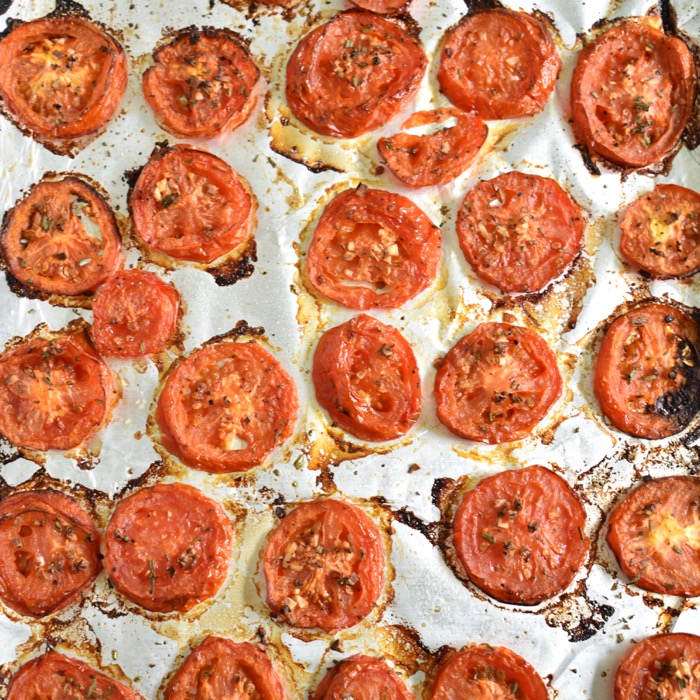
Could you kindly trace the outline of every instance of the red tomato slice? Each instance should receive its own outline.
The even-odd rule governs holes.
[[[209,153],[183,144],[172,147],[157,148],[142,171],[130,195],[130,207],[137,234],[149,248],[181,260],[203,263],[209,263],[243,245],[252,235],[257,207],[257,203],[247,182],[224,161]]]
[[[267,602],[274,616],[298,628],[319,628],[329,633],[356,625],[371,612],[383,590],[386,564],[384,546],[378,528],[364,512],[354,505],[331,499],[326,499],[302,504],[286,516],[270,536],[263,559],[263,566],[267,589]]]
[[[442,123],[452,118],[457,120],[456,125],[442,128],[430,135],[418,135],[401,132],[391,137],[378,140],[379,153],[395,176],[410,187],[421,187],[441,185],[453,181],[469,167],[488,136],[488,128],[477,114],[466,114],[450,107],[435,110],[418,112],[413,115],[401,126],[405,129]]]
[[[381,14],[390,14],[402,9],[409,4],[410,0],[350,0],[351,4],[361,9]]]
[[[580,251],[585,224],[583,212],[578,205],[557,182],[549,178],[512,171],[479,183],[467,193],[458,217],[457,228],[461,249],[479,277],[505,292],[522,293],[539,291],[563,273]]]
[[[228,698],[246,700],[285,700],[287,695],[274,668],[267,655],[250,643],[237,643],[221,637],[209,636],[187,657],[169,683],[165,692],[165,700],[211,700]]]
[[[569,585],[582,565],[589,548],[589,541],[584,533],[586,514],[575,492],[562,477],[543,467],[535,466],[517,470],[509,470],[481,480],[474,489],[466,493],[456,514],[454,524],[454,543],[456,552],[470,580],[489,595],[502,602],[533,605],[553,597]]]
[[[75,295],[93,291],[113,274],[122,264],[120,233],[113,213],[103,196],[88,183],[74,176],[67,176],[60,180],[43,180],[32,187],[28,194],[5,215],[0,233],[0,247],[9,272],[26,287],[51,294]]]
[[[286,95],[291,112],[307,127],[323,135],[342,138],[354,138],[378,128],[398,114],[415,95],[425,73],[427,59],[421,44],[397,23],[368,12],[353,11],[340,15],[306,35],[298,45],[288,64],[286,74]]]
[[[92,336],[99,353],[104,356],[130,358],[158,353],[165,349],[172,339],[176,327],[180,298],[178,292],[154,273],[141,270],[135,269],[116,273],[98,292],[93,303],[93,316]]]
[[[41,617],[62,609],[75,600],[96,578],[102,567],[100,556],[100,537],[92,519],[74,499],[56,490],[18,492],[0,502],[0,596],[5,604],[22,615]]]
[[[0,356],[0,433],[13,445],[39,450],[69,450],[84,444],[108,421],[119,394],[110,369],[99,357],[83,333],[79,333],[50,340],[39,338],[25,342]]]
[[[112,700],[141,700],[141,696],[123,684],[77,659],[52,650],[24,664],[11,679],[6,700],[35,700],[52,699],[60,700],[76,698],[93,698],[97,700],[108,697]]]
[[[463,438],[491,444],[515,441],[527,437],[547,413],[562,393],[562,380],[554,353],[540,336],[529,329],[503,323],[482,323],[471,333],[460,340],[444,357],[436,374],[435,391],[438,418],[449,430]]]
[[[181,138],[210,137],[235,129],[248,119],[256,101],[254,92],[259,76],[259,69],[251,57],[245,39],[228,29],[207,27],[199,30],[191,27],[177,33],[171,41],[154,51],[153,64],[143,75],[143,89],[145,97],[163,128],[170,133]]]
[[[616,25],[599,36],[580,53],[571,84],[571,105],[575,137],[592,152],[616,164],[631,167],[643,167],[659,161],[672,151],[678,142],[692,113],[694,100],[696,75],[692,53],[680,39],[666,34],[641,21],[630,19]]]
[[[492,647],[485,644],[466,648],[454,655],[440,668],[432,688],[431,700],[548,700],[549,696],[545,685],[535,669],[519,655],[504,647]]]
[[[412,348],[399,331],[363,314],[326,332],[320,339],[314,355],[312,376],[317,399],[322,407],[328,411],[333,421],[346,431],[363,440],[382,441],[398,438],[408,432],[419,416],[421,408],[420,376]]]
[[[74,139],[102,130],[114,114],[125,90],[127,81],[127,64],[123,49],[113,38],[98,26],[80,17],[48,17],[16,25],[0,42],[0,97],[5,107],[20,125],[38,137],[50,140]]]
[[[221,342],[200,349],[178,365],[168,377],[159,399],[156,418],[163,434],[164,446],[188,466],[216,473],[243,471],[262,464],[272,451],[293,433],[298,409],[297,391],[293,380],[271,354],[255,342]]]
[[[483,119],[506,119],[532,116],[543,109],[553,90],[561,66],[561,62],[553,41],[544,25],[536,18],[525,13],[500,8],[468,14],[456,26],[447,32],[440,59],[438,78],[441,90],[452,103],[465,112],[475,112]]]
[[[308,251],[307,268],[309,281],[317,291],[339,304],[353,309],[364,310],[372,308],[398,308],[427,288],[436,277],[441,251],[441,238],[439,230],[419,207],[403,196],[361,186],[356,189],[348,189],[337,195],[325,209],[318,223]]]
[[[350,698],[357,700],[412,700],[413,696],[408,691],[403,681],[385,661],[364,655],[356,655],[339,661],[325,676],[312,696],[313,700],[346,700]]]
[[[627,209],[620,223],[621,232],[620,249],[625,258],[655,278],[685,277],[700,271],[700,193],[680,186],[661,184],[632,203]]]
[[[700,478],[691,476],[671,476],[642,483],[616,506],[611,515],[607,539],[626,575],[641,588],[659,593],[691,597],[700,595]]]
[[[700,409],[700,332],[694,319],[670,305],[654,303],[640,306],[614,320],[605,333],[595,365],[594,390],[602,411],[616,428],[633,436],[650,439],[664,438],[682,431]]]
[[[693,700],[700,697],[700,636],[682,633],[660,634],[646,639],[635,645],[621,663],[615,678],[614,700],[655,700],[659,698],[666,700]]]
[[[169,483],[145,488],[122,500],[114,510],[105,533],[104,565],[112,583],[125,597],[150,611],[166,613],[174,611],[185,612],[217,593],[227,578],[233,540],[233,528],[224,508],[194,487],[180,483]]]

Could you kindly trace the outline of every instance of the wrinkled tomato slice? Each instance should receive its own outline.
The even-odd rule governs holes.
[[[397,11],[403,8],[409,4],[410,0],[349,0],[353,5],[361,9],[381,14],[389,14]]]
[[[682,633],[659,634],[645,639],[634,646],[620,664],[615,679],[614,700],[655,700],[659,698],[666,700],[693,700],[700,696],[700,636]]]
[[[155,273],[135,269],[119,272],[100,288],[93,303],[93,317],[92,338],[101,356],[129,358],[158,353],[167,347],[174,334],[178,315],[180,298],[178,292]]]
[[[301,40],[287,65],[286,78],[286,95],[291,112],[306,126],[322,135],[344,138],[354,138],[378,128],[398,114],[417,92],[427,65],[427,59],[420,42],[397,23],[368,12],[353,11],[340,15],[314,30]]]
[[[270,536],[263,559],[264,574],[267,587],[267,603],[275,616],[298,628],[319,628],[327,632],[355,626],[370,613],[382,592],[384,584],[386,560],[384,546],[378,528],[362,510],[352,504],[330,499],[303,503],[286,516]]]
[[[619,503],[611,514],[607,539],[626,575],[640,588],[660,593],[690,597],[700,595],[700,478],[691,476],[671,476],[642,483]]]
[[[318,223],[308,250],[307,263],[308,279],[316,290],[337,303],[350,308],[361,310],[376,308],[398,308],[427,288],[436,277],[441,251],[441,233],[420,208],[403,196],[361,186],[356,189],[349,189],[337,195],[325,209]]]
[[[81,17],[48,17],[16,25],[0,42],[0,96],[5,107],[23,127],[40,137],[48,139],[64,139],[81,137],[102,129],[114,114],[125,90],[127,81],[127,66],[124,51],[116,41],[98,26]]]
[[[383,660],[364,655],[355,655],[339,662],[326,674],[313,695],[313,700],[346,700],[350,698],[357,700],[412,700],[412,696],[408,691],[404,683],[391,667]]]
[[[145,488],[122,500],[114,510],[105,533],[104,565],[112,583],[125,597],[150,611],[159,612],[186,611],[217,593],[227,577],[233,539],[233,527],[224,509],[216,502],[194,487],[180,483],[168,483]]]
[[[24,664],[11,679],[6,700],[33,700],[41,698],[92,698],[96,700],[108,697],[112,700],[141,700],[141,696],[123,684],[77,659],[52,650]]]
[[[27,195],[6,214],[0,232],[0,247],[9,272],[26,287],[51,294],[75,295],[92,291],[109,278],[122,264],[121,239],[114,215],[103,196],[92,186],[77,177],[69,176],[59,180],[44,180],[33,186]]]
[[[538,673],[527,661],[507,648],[501,647],[492,647],[485,644],[466,648],[451,657],[439,670],[432,687],[431,700],[547,700],[549,696],[545,685]]]
[[[661,184],[632,203],[625,212],[620,223],[621,232],[620,249],[625,258],[654,278],[685,277],[700,271],[700,193],[680,186]]]
[[[420,415],[421,403],[420,377],[414,353],[410,345],[398,330],[363,314],[326,332],[320,339],[314,355],[312,375],[317,399],[322,407],[328,411],[333,421],[346,431],[363,440],[376,441],[390,440],[404,435],[412,426]]]
[[[259,69],[251,57],[245,41],[238,34],[226,29],[208,27],[200,30],[191,28],[181,31],[169,42],[155,51],[153,57],[154,64],[143,75],[143,92],[158,120],[168,132],[182,138],[215,136],[225,131],[232,131],[247,120],[255,104],[254,90],[259,77]]]
[[[571,84],[571,105],[575,137],[592,152],[621,166],[642,167],[659,161],[675,147],[692,113],[695,91],[696,73],[692,54],[684,42],[639,20],[627,20],[606,31],[583,49],[579,56]]]
[[[544,25],[536,18],[525,13],[499,8],[473,13],[464,17],[457,26],[448,31],[441,54],[438,76],[441,91],[456,106],[466,112],[475,112],[483,119],[505,119],[532,116],[543,109],[553,89],[561,66],[561,62],[553,41]]]
[[[79,333],[51,340],[39,338],[23,343],[0,356],[0,432],[8,441],[17,446],[40,450],[58,449],[67,450],[80,446],[92,437],[108,420],[119,393],[110,370],[97,354],[83,333]]]
[[[614,320],[605,333],[596,362],[594,380],[594,390],[602,411],[616,428],[633,436],[650,439],[664,438],[677,433],[684,429],[700,408],[700,334],[695,320],[675,307],[665,304],[654,303],[638,307]]]
[[[575,493],[565,480],[551,470],[538,466],[517,470],[509,470],[481,480],[475,488],[466,493],[456,514],[454,524],[454,543],[456,552],[470,580],[489,595],[503,602],[533,605],[553,597],[569,585],[584,561],[590,544],[584,532],[586,517],[583,507]]]
[[[471,164],[488,135],[488,128],[477,114],[467,114],[451,108],[442,108],[435,110],[418,112],[411,116],[401,127],[405,129],[443,123],[451,119],[457,120],[455,125],[442,127],[433,134],[418,135],[401,132],[393,136],[378,140],[379,153],[395,176],[410,187],[421,187],[441,185],[451,182],[464,172]]]
[[[221,342],[201,349],[183,361],[168,377],[158,401],[157,420],[162,432],[165,447],[187,465],[202,470],[219,473],[247,470],[262,463],[272,451],[292,434],[297,417],[298,403],[296,386],[279,361],[255,342]]]
[[[563,273],[580,251],[585,223],[583,213],[579,206],[557,182],[549,178],[512,171],[479,183],[467,193],[458,216],[457,229],[461,249],[479,277],[505,292],[520,293],[539,291]]]
[[[237,643],[225,638],[209,636],[187,657],[169,683],[165,692],[165,700],[209,700],[228,698],[246,700],[285,700],[287,696],[280,681],[279,677],[267,655],[249,642]]]
[[[451,431],[463,438],[486,443],[500,443],[518,440],[528,436],[562,393],[562,380],[554,353],[538,334],[528,329],[504,323],[482,323],[471,333],[463,338],[445,355],[436,374],[435,391],[438,418]]]
[[[130,206],[137,234],[149,248],[180,260],[203,263],[209,263],[239,247],[250,239],[255,221],[257,204],[247,182],[224,161],[208,152],[181,144],[170,148],[157,148],[140,174],[130,196]]]
[[[23,615],[39,617],[55,612],[67,606],[96,578],[102,567],[100,556],[100,537],[92,519],[74,499],[57,491],[25,491],[11,496],[0,502],[0,597],[6,605]]]

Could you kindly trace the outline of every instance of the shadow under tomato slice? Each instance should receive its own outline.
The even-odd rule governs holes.
[[[652,303],[638,307],[614,320],[606,331],[596,361],[594,379],[594,391],[603,413],[617,429],[636,437],[655,439],[671,436],[683,430],[700,409],[700,332],[694,319],[675,307],[665,304]]]
[[[97,670],[80,660],[52,650],[24,664],[11,679],[6,700],[27,700],[31,698],[65,698],[69,697],[120,700],[142,700],[141,696],[126,686],[102,672]]]
[[[49,17],[16,25],[0,42],[0,96],[5,107],[21,125],[38,137],[50,140],[72,139],[82,137],[104,128],[115,112],[125,90],[127,81],[127,66],[124,51],[116,41],[98,26],[80,17]]]
[[[573,74],[570,97],[575,137],[592,152],[614,163],[628,167],[644,167],[659,161],[672,151],[678,142],[692,113],[696,86],[696,74],[693,55],[684,42],[641,21],[630,19],[614,26],[599,36],[581,51]]]
[[[527,437],[545,416],[562,392],[562,380],[554,353],[538,334],[528,329],[504,323],[482,323],[471,333],[460,340],[444,357],[438,369],[435,380],[435,391],[438,418],[449,430],[463,438],[491,444],[509,442]]]
[[[223,160],[207,152],[181,144],[170,148],[157,148],[140,174],[130,196],[130,206],[136,231],[141,240],[151,249],[180,260],[202,263],[209,263],[239,247],[251,237],[258,205],[247,182]]]
[[[287,66],[286,77],[286,95],[289,106],[295,117],[312,130],[323,135],[342,138],[354,138],[378,128],[398,114],[417,92],[427,65],[427,59],[420,42],[397,23],[368,12],[352,11],[340,15],[306,35],[297,46]]]
[[[663,594],[691,597],[700,595],[700,478],[693,476],[671,476],[642,483],[624,498],[611,513],[607,540],[625,574],[640,588]]]
[[[309,281],[316,290],[337,303],[350,308],[361,310],[376,308],[398,308],[427,288],[436,277],[441,251],[441,236],[439,230],[419,207],[403,196],[381,190],[368,189],[361,186],[339,193],[325,209],[317,225],[307,255],[307,272]]]
[[[692,699],[700,696],[700,636],[683,633],[670,633],[650,637],[636,644],[621,662],[615,678],[614,700],[647,700],[653,698],[662,698],[670,700]]]
[[[278,361],[266,350],[254,342],[225,342],[203,347],[180,363],[168,377],[158,400],[156,418],[163,435],[163,445],[188,466],[216,473],[243,471],[262,464],[272,451],[292,434],[296,422],[298,407],[297,391],[293,380]]]
[[[355,655],[339,662],[325,675],[312,697],[313,700],[346,700],[350,698],[357,700],[374,700],[378,697],[382,700],[412,700],[413,696],[408,691],[404,683],[391,667],[383,660],[364,655]]]
[[[464,113],[449,107],[414,113],[401,127],[407,129],[443,123],[450,120],[456,120],[456,124],[442,127],[432,134],[419,135],[401,132],[396,135],[378,140],[378,151],[392,172],[399,180],[412,187],[436,186],[451,182],[464,172],[472,163],[488,135],[488,128],[478,115]]]
[[[43,180],[32,187],[28,194],[5,215],[0,233],[0,246],[9,271],[23,286],[50,294],[75,295],[93,291],[110,277],[122,264],[120,233],[113,213],[103,196],[91,185],[76,177],[68,176],[58,180]]]
[[[447,32],[440,58],[438,77],[441,91],[456,106],[466,112],[474,112],[484,119],[506,119],[532,116],[543,109],[553,90],[561,65],[555,45],[545,26],[536,18],[525,13],[499,8],[466,15],[457,26]]]
[[[92,519],[74,499],[56,490],[18,492],[0,502],[0,596],[5,604],[22,615],[41,617],[63,609],[94,581],[102,567],[100,556],[100,536]]]
[[[143,78],[143,92],[158,120],[168,132],[181,138],[200,137],[211,137],[226,131],[232,131],[247,120],[255,104],[254,92],[259,76],[259,69],[251,57],[245,41],[238,34],[226,29],[209,27],[201,29],[189,28],[177,33],[172,40],[154,52],[154,65],[145,72]]]
[[[362,440],[383,441],[397,438],[407,433],[420,415],[421,403],[420,377],[413,349],[398,330],[363,314],[326,332],[320,339],[314,354],[312,374],[317,400],[338,426]]]
[[[303,503],[286,516],[270,535],[263,559],[263,569],[267,587],[267,602],[273,615],[298,628],[319,628],[329,633],[356,625],[371,612],[382,592],[385,578],[386,558],[382,539],[377,527],[364,512],[354,505],[331,499]]]

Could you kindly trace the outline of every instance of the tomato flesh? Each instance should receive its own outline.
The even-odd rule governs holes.
[[[412,696],[408,691],[404,683],[385,661],[364,655],[356,655],[345,659],[335,665],[326,675],[317,688],[313,696],[313,700],[346,700],[350,698],[357,700],[412,700]]]
[[[400,10],[409,4],[410,0],[349,0],[352,4],[361,9],[381,14],[389,14]]]

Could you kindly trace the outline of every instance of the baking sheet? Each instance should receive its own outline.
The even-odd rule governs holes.
[[[316,138],[293,123],[287,127],[281,80],[286,62],[299,38],[346,6],[341,0],[312,0],[292,13],[240,2],[143,0],[137,4],[85,2],[91,16],[121,34],[130,65],[129,84],[120,111],[104,133],[74,158],[53,155],[0,118],[0,208],[7,210],[45,171],[73,171],[90,176],[106,189],[118,217],[126,219],[127,172],[144,164],[157,141],[177,142],[158,127],[140,91],[140,77],[157,42],[169,31],[193,24],[229,27],[247,37],[265,75],[252,119],[228,137],[192,142],[222,157],[250,181],[259,203],[255,273],[225,288],[204,271],[184,265],[169,273],[140,259],[137,249],[129,249],[127,266],[139,264],[159,272],[179,289],[185,304],[183,353],[242,321],[265,328],[266,343],[297,381],[301,408],[296,433],[262,468],[243,476],[211,476],[163,461],[148,434],[148,419],[161,370],[179,351],[161,361],[109,362],[122,379],[124,394],[111,422],[87,454],[68,456],[51,452],[41,466],[5,445],[0,475],[10,486],[45,484],[50,477],[75,486],[78,497],[91,502],[103,527],[117,498],[132,480],[184,480],[225,504],[236,524],[237,544],[228,581],[217,597],[183,616],[148,614],[109,589],[104,572],[84,602],[43,620],[32,621],[0,607],[0,676],[3,683],[19,664],[45,649],[47,642],[129,679],[146,698],[156,697],[193,642],[212,632],[240,639],[265,639],[292,698],[306,697],[333,660],[361,651],[387,655],[419,697],[443,647],[483,642],[510,647],[533,664],[548,683],[552,697],[609,698],[616,665],[635,639],[675,628],[700,633],[697,601],[649,594],[627,584],[604,540],[603,519],[616,499],[646,474],[694,473],[700,466],[700,450],[689,429],[675,438],[649,443],[613,431],[602,423],[592,392],[591,364],[601,325],[620,304],[651,295],[700,307],[700,282],[693,280],[648,283],[625,269],[615,251],[615,214],[654,184],[650,176],[609,172],[591,177],[573,143],[568,117],[568,93],[578,37],[603,17],[645,15],[652,3],[551,0],[505,3],[512,8],[548,12],[557,28],[563,67],[555,92],[544,111],[531,119],[493,123],[484,158],[454,183],[436,189],[408,190],[387,173],[377,174],[376,133],[346,143]],[[423,380],[424,405],[420,420],[406,438],[371,447],[331,428],[310,391],[310,359],[319,334],[356,314],[312,296],[298,266],[320,211],[337,190],[360,182],[408,195],[442,228],[445,249],[437,283],[404,309],[372,313],[399,328],[415,349]],[[456,576],[445,525],[458,490],[497,470],[540,463],[558,469],[584,498],[592,544],[591,559],[564,594],[531,609],[496,603]],[[274,508],[329,493],[357,501],[382,525],[390,545],[389,583],[379,607],[365,623],[332,637],[276,625],[267,614],[258,562],[265,537],[277,521]],[[508,299],[477,280],[459,250],[453,222],[466,190],[479,180],[514,168],[556,178],[589,213],[583,253],[569,273],[544,294],[525,299]],[[437,422],[433,397],[434,361],[481,321],[502,319],[504,311],[541,333],[556,351],[565,381],[565,394],[532,437],[515,444],[489,447],[459,440]],[[436,83],[438,45],[445,30],[465,13],[465,4],[457,0],[415,0],[410,6],[431,64],[410,111],[446,105]],[[54,330],[91,313],[14,296],[2,279],[0,283],[0,343],[29,332],[42,322]],[[699,188],[700,155],[682,148],[668,174],[656,180]],[[688,0],[675,3],[680,27],[695,39],[700,38],[700,11]],[[37,18],[54,9],[44,0],[16,0],[4,17]],[[313,172],[278,152],[339,169]],[[396,132],[401,116],[378,133]]]

